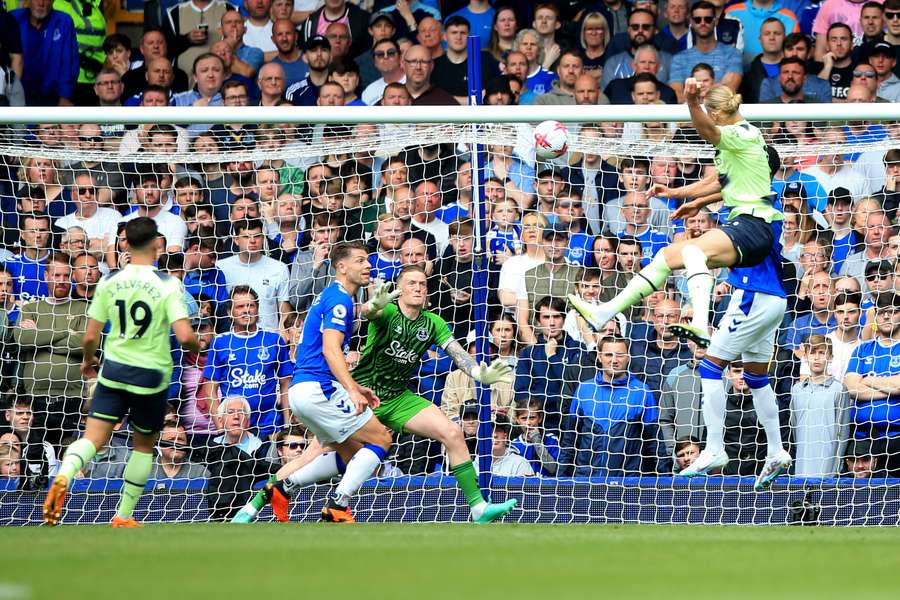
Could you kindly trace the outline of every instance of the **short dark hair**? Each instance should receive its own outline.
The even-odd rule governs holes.
[[[425,274],[427,277],[427,273],[424,267],[415,264],[411,264],[405,266],[401,268],[396,278],[396,281],[400,282],[400,280],[405,274],[413,272],[417,272]]]
[[[128,222],[125,227],[126,239],[130,248],[137,250],[143,249],[150,245],[157,238],[159,234],[158,228],[156,222],[151,217],[138,217],[133,220]]]
[[[837,306],[848,303],[860,306],[862,302],[862,294],[859,292],[840,292],[834,297],[833,306]]]
[[[112,33],[114,34],[107,35],[102,44],[102,50],[108,54],[118,47],[122,47],[129,51],[132,49],[132,44],[130,38],[121,33]]]
[[[868,8],[875,8],[883,12],[885,7],[881,4],[870,0],[864,3],[861,10]]]
[[[618,242],[617,253],[622,245],[635,245],[642,250],[642,245],[639,239],[633,235],[625,234],[621,234],[618,238]]]
[[[264,230],[263,222],[259,219],[254,218],[248,219],[247,218],[238,220],[233,224],[232,228],[235,235],[240,235],[243,231],[257,229]]]
[[[900,163],[900,149],[896,148],[892,148],[886,152],[883,163],[887,166],[887,165]]]
[[[330,258],[333,265],[336,265],[350,256],[354,250],[360,250],[367,254],[368,252],[365,243],[359,240],[339,242],[331,249]]]
[[[548,308],[556,311],[562,314],[566,314],[566,303],[562,298],[549,296],[545,296],[537,302],[535,309],[535,314],[538,314],[542,308]]]
[[[444,24],[444,30],[452,26],[464,26],[471,31],[471,25],[468,19],[459,15],[453,15],[448,18]]]
[[[258,304],[259,300],[258,294],[251,286],[244,284],[239,285],[235,285],[231,290],[229,294],[229,301],[233,301],[234,298],[238,295],[251,295]]]
[[[690,8],[690,14],[692,15],[696,10],[701,9],[712,10],[714,14],[716,11],[716,6],[706,0],[699,0],[692,4]]]
[[[658,92],[660,88],[659,82],[656,76],[651,73],[644,73],[640,73],[634,76],[633,81],[633,86],[635,86],[639,83],[646,83],[648,82],[653,83]]]
[[[786,57],[781,60],[779,64],[779,68],[792,64],[799,65],[803,68],[805,73],[807,71],[807,67],[806,62],[798,57],[794,56],[795,57]]]
[[[808,49],[811,45],[810,40],[808,36],[800,32],[794,32],[787,35],[784,39],[783,44],[783,48],[791,48],[802,42],[806,45]]]
[[[656,22],[656,16],[650,10],[642,8],[637,8],[630,11],[627,16],[627,22],[631,22],[630,21],[633,15],[640,14],[647,14],[653,19],[654,27]]]
[[[827,30],[826,34],[826,38],[833,30],[841,28],[846,29],[850,34],[852,38],[853,32],[851,27],[845,23],[841,22],[835,22],[830,25]]]
[[[886,292],[878,295],[878,298],[876,302],[876,309],[893,308],[900,308],[900,294],[893,292]]]
[[[607,344],[624,344],[630,353],[630,345],[628,339],[622,336],[615,334],[611,334],[603,337],[600,341],[597,347],[598,351],[602,351],[603,347]]]

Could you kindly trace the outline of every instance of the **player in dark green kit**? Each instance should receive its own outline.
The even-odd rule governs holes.
[[[470,505],[473,521],[480,523],[491,522],[509,513],[518,504],[515,499],[499,504],[489,504],[483,497],[477,481],[477,475],[460,427],[447,418],[437,406],[407,389],[420,365],[421,358],[432,345],[443,347],[458,367],[485,385],[512,379],[513,375],[509,366],[501,362],[478,365],[460,344],[453,339],[448,325],[443,319],[423,308],[427,299],[427,279],[424,270],[416,266],[406,266],[397,277],[397,291],[389,293],[390,284],[383,284],[366,307],[366,316],[369,322],[367,342],[353,376],[358,383],[372,389],[381,401],[374,411],[377,418],[387,427],[396,432],[406,432],[439,441],[446,447],[452,472]],[[253,502],[258,503],[265,495],[270,502],[273,495],[285,496],[272,502],[273,508],[287,505],[286,496],[300,487],[315,482],[314,455],[326,451],[319,448],[309,450],[279,471],[279,483],[268,485]],[[280,520],[287,520],[286,511],[280,509],[275,515]],[[234,522],[249,522],[240,515],[246,512],[244,508]]]

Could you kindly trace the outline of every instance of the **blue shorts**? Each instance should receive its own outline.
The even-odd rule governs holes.
[[[748,215],[738,215],[732,220],[727,221],[719,228],[731,239],[738,256],[737,263],[730,266],[738,268],[747,268],[759,265],[770,255],[775,239],[771,225],[763,219]]]
[[[136,431],[146,434],[158,432],[163,428],[166,407],[168,400],[168,388],[158,392],[145,395],[108,387],[98,382],[91,405],[89,416],[108,422],[116,423],[127,415],[131,426]]]

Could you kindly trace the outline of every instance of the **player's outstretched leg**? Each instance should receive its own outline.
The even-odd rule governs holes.
[[[499,519],[510,513],[517,505],[517,499],[511,499],[499,504],[490,503],[485,500],[478,484],[477,475],[462,432],[459,426],[451,421],[433,404],[429,404],[414,415],[403,425],[403,429],[411,433],[439,441],[446,447],[452,472],[470,507],[472,520],[477,523],[489,523]]]
[[[683,341],[692,341],[702,348],[707,348],[710,343],[710,337],[708,331],[708,319],[712,292],[714,280],[707,264],[707,258],[702,249],[693,244],[686,244],[681,251],[693,314],[691,323],[676,323],[669,326],[669,331]]]
[[[706,428],[706,445],[694,462],[679,473],[680,476],[689,477],[705,476],[726,466],[729,460],[724,448],[724,427],[726,407],[726,393],[723,379],[724,365],[717,364],[708,355],[700,362],[699,371],[701,377],[702,397],[702,411]]]
[[[792,456],[783,448],[778,413],[777,400],[765,370],[765,365],[760,364],[751,366],[745,365],[744,379],[751,390],[755,412],[758,420],[765,430],[767,439],[767,457],[762,469],[757,478],[754,487],[756,491],[767,489],[776,478],[787,471],[792,463]]]
[[[626,310],[654,292],[662,288],[672,271],[665,258],[665,252],[660,251],[649,264],[632,278],[621,292],[608,302],[598,305],[591,304],[572,294],[567,297],[571,305],[585,320],[592,329],[599,331],[617,314]]]

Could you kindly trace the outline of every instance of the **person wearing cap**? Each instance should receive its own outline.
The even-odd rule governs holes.
[[[272,25],[272,38],[278,53],[271,59],[270,63],[280,64],[284,72],[284,81],[285,89],[298,83],[306,78],[309,72],[309,67],[303,59],[300,49],[297,45],[298,34],[292,22],[288,19],[279,19]]]
[[[877,92],[878,96],[892,102],[900,102],[900,79],[893,71],[897,63],[894,47],[882,40],[872,46],[868,56],[868,61],[875,71],[878,85]]]
[[[286,89],[285,96],[294,106],[315,106],[318,97],[319,89],[328,79],[329,65],[331,61],[331,44],[325,36],[314,36],[307,40],[303,54],[303,59],[307,64],[309,71],[305,78]]]
[[[897,218],[898,205],[900,207],[900,149],[894,148],[887,151],[884,155],[883,161],[884,169],[884,186],[872,196],[879,202],[892,222]]]
[[[860,338],[864,340],[872,339],[875,334],[875,308],[879,295],[886,293],[893,293],[895,289],[895,274],[896,258],[891,259],[876,259],[867,263],[865,270],[865,281],[868,292],[860,306],[861,312],[860,324],[861,328]]]
[[[536,306],[538,301],[545,297],[563,299],[569,294],[574,293],[580,270],[578,265],[569,264],[566,259],[570,236],[568,224],[554,223],[543,230],[543,241],[545,261],[525,272],[524,298],[519,291],[517,300],[520,334],[524,340],[533,342],[531,331],[531,318],[530,309]]]
[[[380,77],[373,55],[373,48],[381,41],[387,39],[395,39],[397,32],[397,25],[394,12],[389,8],[384,10],[373,13],[369,19],[368,32],[372,40],[372,46],[368,48],[353,61],[359,66],[360,78],[360,87],[363,89]]]
[[[868,479],[877,476],[883,477],[887,475],[878,471],[878,460],[874,453],[872,441],[867,439],[857,439],[849,443],[844,462],[846,467],[845,472],[851,477],[855,479]]]
[[[836,274],[841,272],[845,260],[855,249],[860,240],[860,236],[852,226],[853,206],[853,201],[849,191],[842,187],[837,187],[829,193],[824,215],[828,223],[832,238],[831,242],[832,250],[831,258],[833,270]]]
[[[371,47],[372,40],[367,30],[370,16],[369,12],[359,7],[356,3],[345,0],[325,0],[323,6],[314,12],[298,27],[302,44],[306,45],[313,37],[325,36],[329,24],[336,22],[343,22],[348,26],[351,40],[349,56],[355,58]]]
[[[890,476],[897,476],[900,472],[900,385],[900,313],[900,296],[895,292],[887,292],[879,295],[876,303],[875,320],[875,338],[861,343],[852,355],[844,380],[851,397],[857,403],[852,415],[856,440],[868,438],[876,442],[880,452],[887,455],[885,466]]]

